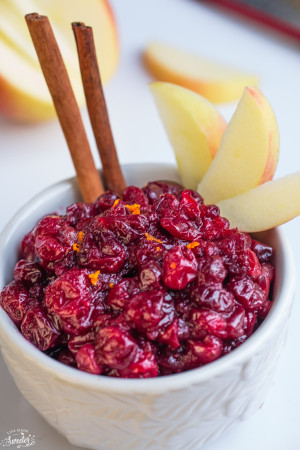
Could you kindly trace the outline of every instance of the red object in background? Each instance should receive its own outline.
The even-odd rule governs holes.
[[[275,30],[289,37],[300,41],[300,0],[268,0],[270,1],[262,0],[261,1],[255,0],[201,0],[205,3],[218,5],[235,13],[266,26],[271,29]]]

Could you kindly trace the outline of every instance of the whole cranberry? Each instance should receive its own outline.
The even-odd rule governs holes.
[[[198,268],[197,261],[194,255],[190,249],[184,246],[179,245],[172,248],[167,254],[163,261],[162,271],[163,277],[163,281],[166,286],[172,289],[184,289],[188,283],[192,281],[196,278],[197,268]]]

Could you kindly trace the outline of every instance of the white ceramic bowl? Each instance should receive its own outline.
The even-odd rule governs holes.
[[[276,229],[262,234],[258,237],[275,248],[276,256],[276,275],[274,304],[270,313],[258,330],[244,343],[230,354],[206,366],[180,374],[153,379],[117,379],[92,375],[64,365],[48,357],[24,339],[4,311],[0,310],[0,338],[4,359],[19,389],[27,399],[55,429],[62,433],[73,444],[93,449],[173,449],[197,450],[204,444],[216,438],[235,423],[251,414],[259,408],[271,383],[275,365],[285,340],[293,296],[295,276],[293,262],[289,246],[282,232]],[[79,199],[79,194],[75,179],[70,179],[54,185],[44,191],[23,207],[5,228],[0,240],[0,289],[11,280],[21,240],[42,216],[64,207]],[[143,164],[124,166],[124,173],[129,184],[143,185],[147,180],[160,179],[178,180],[176,169],[168,165]]]

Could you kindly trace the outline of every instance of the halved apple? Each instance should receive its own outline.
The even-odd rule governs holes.
[[[145,65],[149,71],[156,79],[181,85],[198,93],[214,103],[233,101],[241,97],[244,87],[250,85],[257,85],[259,80],[257,76],[220,64],[216,62],[209,61],[194,54],[186,52],[175,47],[158,42],[153,42],[148,45],[143,54],[143,60]]]
[[[115,20],[107,0],[89,0],[88,8],[84,0],[71,1],[49,0],[1,0],[0,5],[0,46],[2,58],[5,63],[0,66],[0,112],[10,118],[22,121],[32,121],[43,120],[55,117],[55,113],[51,98],[44,80],[26,24],[24,14],[37,11],[48,16],[52,26],[64,59],[79,105],[85,104],[78,61],[76,54],[76,46],[71,27],[71,21],[81,21],[92,26],[96,45],[102,81],[105,82],[111,77],[115,70],[119,55],[119,51]]]
[[[223,200],[217,203],[220,209],[220,214],[228,219],[232,227],[237,227],[240,231],[251,232],[261,231],[278,226],[294,218],[300,214],[300,171],[299,171],[266,183],[237,196],[229,199]]]
[[[219,149],[207,172],[198,187],[198,191],[203,197],[206,203],[214,203],[224,199],[236,196],[272,179],[277,166],[279,151],[279,132],[275,116],[269,102],[257,88],[245,88],[243,95],[223,135]]]
[[[182,87],[170,83],[158,82],[150,84],[150,89],[152,93],[175,154],[178,166],[178,170],[181,176],[183,184],[189,188],[196,189],[199,182],[206,172],[219,147],[222,135],[226,126],[226,122],[214,106],[209,101],[197,94]]]

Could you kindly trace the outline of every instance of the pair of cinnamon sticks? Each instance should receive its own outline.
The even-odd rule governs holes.
[[[59,121],[66,139],[75,168],[80,189],[85,202],[93,202],[104,191],[102,183],[94,162],[78,105],[75,98],[65,65],[48,18],[33,12],[25,16],[28,27],[45,79],[52,97]],[[90,119],[103,167],[103,175],[106,187],[120,194],[126,185],[119,162],[111,130],[97,61],[92,28],[82,23],[71,23],[76,41],[82,80]]]

